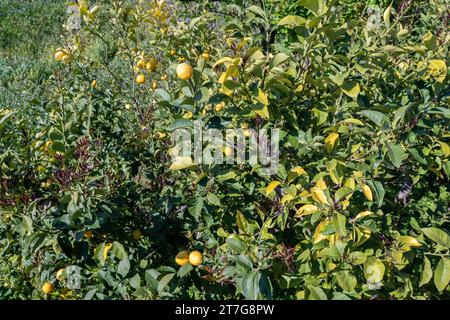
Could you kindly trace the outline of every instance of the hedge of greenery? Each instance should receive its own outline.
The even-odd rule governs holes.
[[[53,60],[36,85],[39,91],[30,100],[18,95],[0,102],[0,297],[4,299],[389,299],[449,299],[450,270],[450,167],[449,12],[447,1],[374,1],[326,0],[142,1],[104,0],[97,5],[92,1],[69,3],[80,11],[81,29],[61,24],[62,37],[52,45]],[[280,131],[280,162],[273,175],[265,175],[262,165],[173,163],[174,143],[170,134],[181,128],[192,131],[194,121],[200,120],[206,128]],[[217,141],[204,141],[204,146],[217,147]]]

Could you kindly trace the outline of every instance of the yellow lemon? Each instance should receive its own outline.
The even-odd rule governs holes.
[[[224,151],[225,156],[229,157],[233,155],[233,149],[229,146],[227,146],[223,148],[223,153]]]
[[[144,84],[146,80],[144,75],[141,74],[136,77],[136,82],[139,84]]]
[[[137,229],[132,232],[132,236],[134,240],[140,240],[142,236],[142,234],[140,230],[138,229]]]
[[[54,291],[54,287],[51,283],[47,282],[42,286],[42,291],[46,294],[50,294]]]
[[[210,54],[208,52],[204,52],[201,56],[203,59],[208,60],[210,59]]]
[[[93,80],[91,84],[92,89],[93,88],[96,88],[97,86],[97,80]]]
[[[170,56],[171,55],[173,56],[177,54],[177,51],[174,49],[173,48],[170,52]]]
[[[146,65],[146,69],[149,71],[155,71],[157,67],[158,63],[158,60],[157,59],[152,57]]]
[[[64,271],[66,271],[62,268],[63,269],[59,269],[56,274],[56,279],[60,281],[62,281],[64,278]]]
[[[66,54],[62,51],[57,51],[54,56],[56,61],[62,61],[63,58]]]
[[[189,261],[191,265],[196,266],[200,265],[203,261],[203,256],[201,252],[197,251],[194,251],[189,254]]]
[[[177,75],[180,79],[187,80],[191,78],[193,74],[193,69],[189,64],[185,63],[182,63],[177,66],[176,71]]]
[[[186,251],[182,251],[178,253],[175,258],[175,261],[178,265],[183,266],[189,262],[189,253]]]

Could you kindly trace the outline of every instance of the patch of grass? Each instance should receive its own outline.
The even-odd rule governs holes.
[[[0,108],[6,107],[11,108],[26,107],[29,102],[38,98],[42,88],[42,83],[52,72],[54,65],[52,59],[53,47],[58,43],[63,23],[66,18],[66,11],[65,0],[35,0],[31,1],[15,0],[1,0],[0,5]]]

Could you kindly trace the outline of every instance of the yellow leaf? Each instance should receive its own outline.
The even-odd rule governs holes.
[[[281,203],[284,204],[287,202],[294,200],[294,196],[291,194],[287,194],[283,196],[281,200]]]
[[[444,60],[430,60],[428,67],[429,72],[438,82],[443,83],[446,77],[447,73],[447,66]]]
[[[341,201],[342,207],[344,210],[350,205],[349,198],[348,196],[346,199],[345,197],[345,199]]]
[[[219,65],[223,64],[227,67],[233,62],[233,58],[227,57],[223,57],[225,58],[222,58],[216,62],[213,66],[213,68],[217,67]]]
[[[341,122],[341,123],[346,124],[352,124],[359,125],[363,126],[364,124],[361,120],[353,118],[350,118],[346,119],[342,121]]]
[[[354,179],[350,177],[350,178],[347,179],[344,185],[344,186],[348,187],[353,190],[355,190],[356,184]]]
[[[347,82],[349,83],[344,83],[341,88],[344,93],[348,96],[352,98],[356,98],[359,94],[360,92],[360,87],[358,83],[354,82]]]
[[[180,170],[188,168],[194,166],[194,164],[191,157],[176,157],[171,165],[169,169],[172,170]]]
[[[383,15],[383,19],[387,27],[391,26],[390,25],[390,23],[391,9],[392,5],[389,5],[386,10],[385,10]]]
[[[334,132],[332,133],[326,137],[325,142],[325,149],[328,151],[326,152],[331,152],[333,149],[337,141],[338,141],[339,135],[338,133],[334,133]]]
[[[321,221],[316,228],[316,229],[313,236],[313,242],[314,244],[326,239],[328,239],[328,237],[327,235],[323,235],[322,236],[321,231],[325,229],[329,223],[329,220],[323,220],[325,221]]]
[[[103,251],[103,258],[106,259],[109,251],[110,251],[110,250],[112,246],[112,244],[110,243],[106,243]]]
[[[260,102],[264,105],[268,105],[269,103],[267,95],[262,91],[263,90],[259,88],[258,91],[258,97],[255,99]]]
[[[298,174],[296,175],[301,175],[306,174],[306,171],[302,168],[303,167],[297,166],[293,168],[292,167],[291,172]]]
[[[266,195],[268,195],[274,191],[276,187],[277,187],[282,183],[278,181],[273,181],[271,182],[270,182],[268,186],[267,185],[265,192],[266,190]]]
[[[313,200],[322,204],[328,204],[328,200],[326,195],[325,195],[324,191],[319,188],[315,187],[311,189],[311,192]]]
[[[306,204],[299,208],[296,213],[296,217],[304,216],[305,215],[309,215],[317,211],[318,211],[318,207],[312,204]]]
[[[397,240],[406,246],[411,247],[420,247],[423,245],[419,243],[418,240],[413,237],[409,236],[400,236]]]
[[[269,107],[265,106],[261,109],[254,110],[256,113],[264,119],[266,119],[266,120],[270,118],[269,111],[268,112],[268,108]]]
[[[353,219],[356,221],[361,219],[367,216],[374,214],[373,212],[369,211],[365,211],[358,213],[356,217]]]
[[[315,187],[316,187],[322,190],[326,190],[327,189],[327,185],[325,181],[322,178],[320,179],[316,182]]]
[[[450,155],[450,147],[447,143],[439,141],[438,142],[440,145],[442,153],[444,157],[449,157]]]
[[[361,183],[361,187],[365,196],[369,201],[373,201],[373,196],[372,191],[368,185],[362,184]]]

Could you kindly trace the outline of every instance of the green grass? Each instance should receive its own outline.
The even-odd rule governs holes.
[[[39,98],[42,82],[52,73],[54,66],[52,59],[52,54],[55,47],[59,42],[60,35],[66,14],[65,0],[34,0],[30,1],[18,0],[1,0],[0,5],[0,109],[5,107],[10,108],[25,107],[29,102]]]

